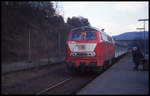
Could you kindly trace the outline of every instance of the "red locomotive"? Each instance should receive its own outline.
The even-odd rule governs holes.
[[[67,65],[70,69],[72,68],[87,69],[100,68],[104,68],[104,65],[105,67],[107,61],[111,61],[114,58],[115,54],[115,48],[113,38],[101,30],[98,30],[97,28],[85,26],[83,27],[79,27],[72,29],[68,36],[66,43],[66,59]]]

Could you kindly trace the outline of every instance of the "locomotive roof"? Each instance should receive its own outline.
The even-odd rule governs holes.
[[[100,31],[98,28],[86,26],[81,26],[83,27],[77,27],[72,29],[71,32],[76,31],[96,31],[101,32],[105,34],[107,34],[103,31]]]
[[[82,30],[87,31],[99,31],[99,29],[92,27],[87,26],[84,26],[80,27],[74,28],[70,31],[72,32],[73,31],[84,31]]]

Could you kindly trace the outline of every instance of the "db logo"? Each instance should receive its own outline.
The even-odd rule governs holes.
[[[85,50],[85,46],[83,45],[78,45],[78,50]]]

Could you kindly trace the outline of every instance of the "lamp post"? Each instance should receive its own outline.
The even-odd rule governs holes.
[[[148,19],[138,19],[138,21],[143,21],[144,25],[144,28],[138,28],[136,28],[141,30],[142,29],[144,30],[144,35],[145,43],[144,46],[145,44],[144,49],[144,58],[146,54],[145,55],[146,51],[146,44],[145,31],[145,21],[148,21]]]

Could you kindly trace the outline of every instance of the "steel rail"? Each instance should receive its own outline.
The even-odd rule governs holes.
[[[64,80],[56,84],[49,87],[45,89],[40,91],[40,92],[37,93],[37,95],[39,95],[48,91],[51,89],[52,89],[58,86],[63,84],[67,81],[71,80],[73,78],[71,77],[69,78]]]

